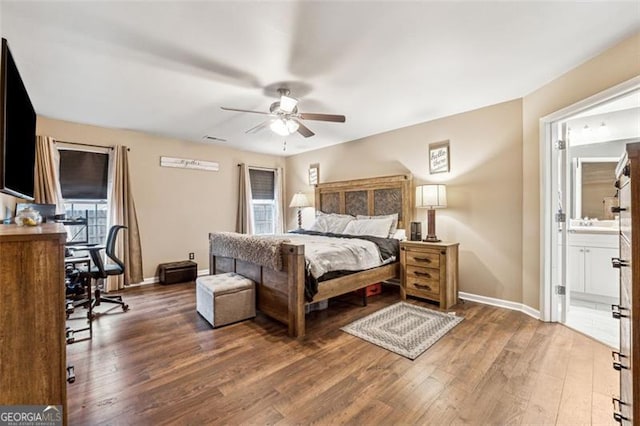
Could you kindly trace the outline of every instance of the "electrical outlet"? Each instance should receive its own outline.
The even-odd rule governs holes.
[[[192,252],[190,252],[189,255],[189,260],[194,260],[195,258],[195,254]]]

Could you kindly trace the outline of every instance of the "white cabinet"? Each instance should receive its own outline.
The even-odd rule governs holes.
[[[618,243],[616,234],[608,234],[570,233],[567,259],[568,263],[568,278],[569,290],[574,292],[615,298],[619,298],[619,271],[611,266],[611,258],[618,257]]]
[[[618,249],[613,248],[591,247],[585,247],[585,292],[588,293],[602,295],[616,298],[619,298],[619,270],[612,267],[611,259],[618,256]]]
[[[568,287],[570,291],[584,293],[585,291],[585,248],[582,246],[568,246]]]

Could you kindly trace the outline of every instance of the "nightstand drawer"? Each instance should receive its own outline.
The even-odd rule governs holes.
[[[431,285],[434,286],[439,285],[440,279],[440,270],[438,269],[422,267],[411,265],[407,265],[406,272],[407,279],[419,280],[432,283]]]
[[[438,268],[440,264],[440,252],[432,250],[430,251],[406,250],[406,265],[412,265],[433,268]]]
[[[418,278],[414,276],[407,276],[406,280],[407,289],[409,293],[423,293],[426,295],[430,295],[438,297],[440,293],[440,284],[439,279],[432,279]]]

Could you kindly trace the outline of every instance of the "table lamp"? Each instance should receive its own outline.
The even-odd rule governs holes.
[[[446,186],[442,184],[427,184],[427,185],[416,186],[415,208],[428,208],[427,217],[428,226],[426,238],[422,241],[431,242],[440,242],[435,233],[435,209],[447,207],[446,194]]]
[[[302,219],[301,212],[302,208],[306,207],[310,207],[311,205],[306,195],[301,192],[297,192],[293,197],[289,206],[291,208],[297,208],[297,219],[298,229],[302,229]]]

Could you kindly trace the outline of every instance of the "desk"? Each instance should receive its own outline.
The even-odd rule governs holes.
[[[67,319],[69,319],[69,315],[77,306],[85,306],[88,310],[87,314],[88,326],[84,328],[74,329],[67,327],[66,336],[67,343],[75,343],[75,338],[74,334],[77,332],[89,331],[88,339],[92,339],[92,321],[94,317],[93,312],[93,303],[91,287],[91,278],[83,274],[84,271],[89,271],[91,266],[91,258],[86,254],[85,256],[66,256],[64,262],[65,264],[66,278],[70,279],[67,266],[71,266],[72,271],[77,270],[77,265],[84,265],[84,269],[80,269],[80,274],[76,280],[84,287],[85,293],[83,298],[78,300],[71,300],[67,299],[66,305]],[[84,284],[82,280],[87,280]]]

